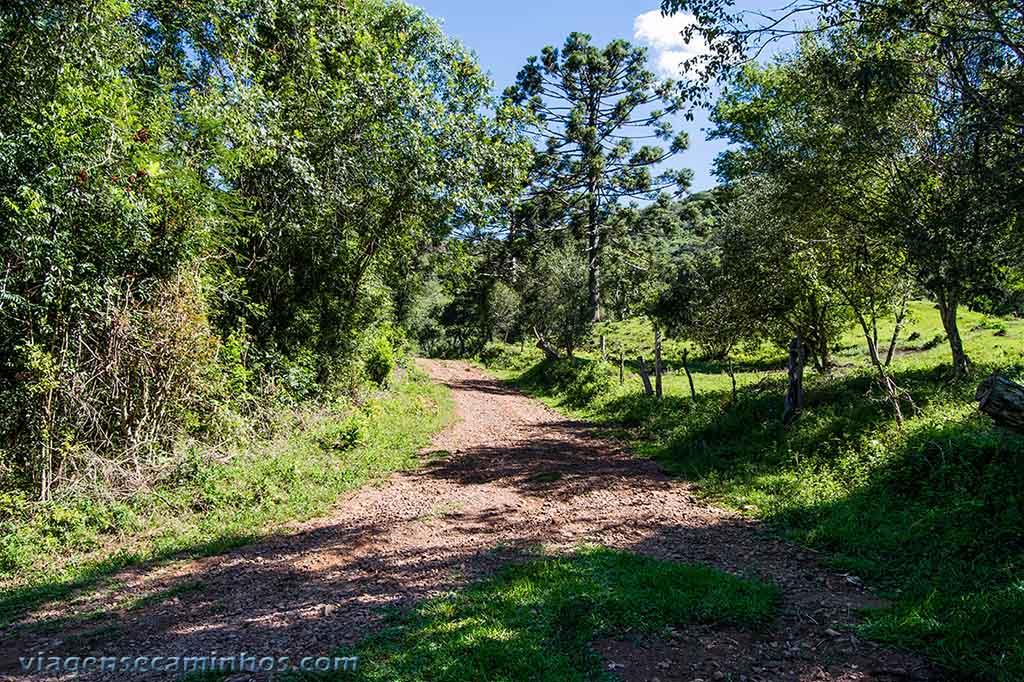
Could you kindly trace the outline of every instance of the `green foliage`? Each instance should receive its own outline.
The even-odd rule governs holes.
[[[488,294],[486,304],[486,313],[488,317],[488,327],[501,337],[503,341],[508,341],[511,335],[519,331],[522,313],[522,299],[518,292],[505,283],[499,281],[493,286]]]
[[[518,135],[514,110],[494,111],[490,83],[467,50],[444,35],[436,22],[404,2],[312,0],[300,8],[268,0],[176,2],[104,0],[79,6],[51,1],[6,3],[0,10],[0,38],[9,49],[0,58],[0,83],[9,94],[0,115],[0,397],[0,485],[25,489],[44,500],[97,481],[123,492],[151,482],[178,441],[192,437],[229,441],[266,428],[276,407],[359,389],[364,359],[370,380],[382,385],[405,348],[392,330],[405,322],[410,294],[439,264],[429,256],[461,224],[486,221],[520,185],[530,150]]]
[[[538,559],[504,569],[499,575],[455,594],[426,601],[409,613],[395,617],[384,632],[361,645],[357,652],[361,663],[356,679],[449,682],[468,680],[532,680],[548,682],[601,679],[600,661],[588,645],[598,637],[625,632],[657,634],[669,626],[696,623],[728,623],[750,628],[766,623],[773,617],[779,593],[772,585],[745,580],[709,568],[684,565],[602,548],[584,548],[567,557]]]
[[[965,373],[969,366],[957,321],[960,304],[1000,289],[1011,278],[1016,257],[1015,234],[1024,186],[1021,136],[979,109],[978,82],[999,90],[1024,67],[1012,37],[996,27],[1010,9],[991,6],[979,16],[953,2],[937,3],[917,24],[910,9],[852,1],[826,7],[811,2],[806,11],[820,10],[818,30],[801,38],[796,49],[767,66],[751,64],[731,72],[731,82],[714,109],[715,135],[737,146],[719,157],[719,173],[728,181],[773,188],[760,205],[814,256],[804,257],[811,275],[841,297],[873,338],[873,324],[906,301],[914,281],[941,306],[955,374]],[[894,30],[893,16],[906,12],[913,30]],[[984,40],[959,53],[962,31]],[[723,6],[713,1],[698,11],[715,15]]]
[[[528,278],[531,284],[525,302],[527,322],[550,343],[554,344],[571,356],[590,331],[592,325],[593,313],[587,291],[579,284],[587,278],[587,263],[574,244],[570,243],[541,255],[530,271]]]
[[[540,204],[523,203],[522,212],[534,221],[539,218],[551,228],[550,219],[560,220],[566,210],[552,209],[551,203],[581,207],[568,218],[580,225],[585,236],[587,264],[587,286],[592,318],[599,319],[602,300],[601,268],[609,217],[624,198],[653,198],[662,190],[684,191],[693,175],[689,170],[663,170],[662,163],[689,146],[687,133],[674,133],[670,118],[684,107],[679,84],[671,80],[660,81],[647,67],[647,51],[616,39],[603,48],[595,47],[586,33],[570,33],[561,49],[547,45],[539,57],[530,57],[513,86],[506,89],[505,99],[530,111],[529,128],[543,144],[536,152],[531,184]],[[667,149],[650,143],[637,147],[637,140],[653,139],[669,143]]]
[[[419,465],[417,453],[451,416],[452,406],[447,392],[419,373],[409,372],[387,394],[379,395],[357,409],[344,400],[329,408],[284,411],[278,435],[242,443],[227,453],[195,448],[175,459],[174,466],[152,487],[122,501],[78,497],[42,503],[28,501],[19,492],[0,495],[0,622],[8,622],[39,603],[94,584],[126,566],[151,559],[185,554],[200,555],[219,552],[273,531],[280,522],[312,518],[331,509],[340,494],[399,470]]]
[[[925,349],[920,342],[901,345],[891,373],[921,409],[899,425],[873,379],[862,334],[851,328],[838,340],[837,360],[854,366],[828,375],[808,374],[805,413],[791,429],[780,424],[786,378],[779,361],[756,355],[737,373],[738,401],[732,402],[729,381],[721,366],[704,361],[691,363],[699,398],[691,400],[685,377],[673,371],[664,378],[666,397],[661,403],[644,396],[632,371],[624,388],[612,387],[582,406],[566,399],[565,387],[573,383],[573,372],[587,373],[585,357],[572,367],[552,368],[533,352],[517,359],[509,347],[502,374],[553,405],[603,425],[633,441],[636,452],[656,459],[669,471],[694,481],[709,498],[768,521],[789,538],[822,551],[833,565],[856,576],[892,600],[892,607],[869,613],[864,635],[923,652],[963,675],[1011,681],[1024,675],[1024,611],[1019,574],[1024,566],[1024,466],[1024,438],[994,426],[973,402],[976,380],[951,381],[940,371],[945,359],[943,348]],[[964,314],[965,342],[984,371],[997,368],[1016,378],[1024,374],[1024,321]],[[906,328],[926,340],[944,329],[933,304],[913,302]],[[612,343],[648,345],[649,325],[634,321],[604,325],[603,331]],[[666,346],[668,366],[677,368],[682,346]],[[891,319],[879,332],[891,334]]]
[[[365,360],[365,367],[370,380],[379,386],[384,386],[388,381],[395,366],[395,350],[389,337],[385,334],[379,334],[370,343]]]
[[[364,443],[367,436],[367,424],[363,415],[356,413],[339,422],[330,425],[323,430],[319,437],[320,445],[326,449],[342,452],[350,450]]]
[[[487,367],[500,367],[504,368],[510,355],[504,346],[497,344],[492,344],[487,346],[480,352],[479,357],[480,361]]]
[[[616,380],[611,367],[601,361],[579,358],[571,358],[562,360],[547,360],[531,368],[522,376],[521,381],[524,386],[541,390],[547,394],[557,396],[569,407],[582,407],[590,405],[610,392]]]

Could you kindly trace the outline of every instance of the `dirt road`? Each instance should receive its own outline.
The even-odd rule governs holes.
[[[331,517],[287,528],[267,541],[220,556],[138,568],[120,574],[103,589],[80,597],[70,610],[64,605],[33,614],[34,619],[107,609],[134,597],[180,588],[175,595],[117,611],[66,633],[43,635],[19,626],[3,634],[0,670],[22,680],[16,657],[28,653],[179,656],[251,654],[294,657],[329,654],[370,634],[381,622],[380,606],[402,606],[464,585],[538,545],[568,550],[580,543],[594,543],[756,576],[778,584],[785,595],[781,614],[770,630],[755,637],[743,631],[693,627],[666,640],[597,642],[596,646],[623,680],[881,680],[942,679],[940,675],[915,657],[882,649],[844,632],[856,609],[878,603],[855,583],[817,567],[813,554],[779,541],[749,521],[697,501],[687,483],[668,479],[653,462],[631,458],[619,444],[605,440],[584,424],[572,422],[462,362],[421,361],[423,369],[454,392],[458,421],[437,437],[421,468],[344,497]]]

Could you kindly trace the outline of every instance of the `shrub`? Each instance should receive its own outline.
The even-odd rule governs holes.
[[[370,342],[365,361],[365,367],[368,378],[378,386],[385,386],[388,381],[396,363],[396,354],[390,338],[385,334],[379,334]]]
[[[353,449],[366,440],[367,432],[365,419],[359,414],[353,414],[342,420],[330,423],[318,437],[319,444],[325,449],[337,451],[345,451]]]
[[[603,363],[595,361],[587,361],[579,364],[564,391],[565,400],[568,405],[575,407],[582,407],[588,405],[609,394],[614,390],[615,380]]]
[[[529,370],[520,378],[519,383],[528,389],[538,389],[545,393],[559,396],[565,404],[571,407],[584,407],[612,394],[617,380],[609,365],[597,360],[574,358],[554,361],[550,360],[539,363]]]
[[[506,348],[498,345],[488,345],[480,352],[479,357],[480,361],[487,367],[497,367],[501,368],[506,366],[508,361],[508,353]]]

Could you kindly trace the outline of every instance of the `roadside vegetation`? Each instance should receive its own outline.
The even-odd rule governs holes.
[[[106,0],[79,2],[5,2],[0,9],[0,82],[6,95],[0,111],[0,596],[0,622],[37,602],[145,559],[221,551],[262,534],[280,522],[326,512],[342,491],[415,462],[414,451],[443,422],[447,401],[410,369],[393,386],[394,370],[416,351],[408,336],[414,301],[427,275],[448,262],[446,241],[466,220],[485,220],[519,176],[529,148],[506,124],[516,112],[499,113],[488,80],[467,50],[444,35],[436,21],[406,3],[383,0],[315,0],[298,7],[277,0],[197,1]]]
[[[905,333],[916,340],[901,344],[891,372],[918,408],[900,426],[873,378],[862,342],[851,329],[838,340],[835,355],[840,366],[827,374],[807,376],[805,409],[799,421],[787,429],[781,420],[786,383],[785,356],[768,345],[735,358],[736,400],[726,364],[703,360],[689,361],[698,397],[692,398],[680,360],[686,344],[666,344],[665,398],[644,395],[634,358],[651,350],[654,332],[649,322],[636,319],[599,325],[613,357],[621,347],[630,360],[624,386],[619,385],[617,362],[601,361],[598,335],[588,339],[587,349],[572,360],[548,361],[538,349],[493,344],[484,351],[482,362],[504,378],[559,410],[591,421],[630,441],[637,455],[656,459],[667,471],[694,482],[705,497],[771,523],[789,539],[822,552],[822,559],[893,601],[890,608],[870,613],[860,632],[878,641],[921,651],[962,675],[1011,681],[1024,675],[1024,480],[1024,436],[994,426],[973,400],[978,378],[950,379],[938,312],[927,302],[914,302]],[[969,313],[962,318],[966,342],[981,375],[996,369],[1024,379],[1024,321]]]
[[[341,494],[397,471],[421,464],[418,452],[451,417],[451,403],[446,389],[430,382],[422,373],[412,368],[402,371],[390,389],[365,392],[357,401],[342,397],[331,403],[283,411],[276,416],[275,434],[211,451],[193,443],[184,455],[171,457],[165,475],[144,489],[120,498],[82,498],[49,502],[43,506],[18,503],[11,497],[0,521],[0,624],[7,624],[32,607],[97,583],[122,568],[144,562],[216,554],[251,542],[279,529],[281,523],[310,519],[328,513]]]
[[[447,400],[413,371],[394,372],[411,354],[478,359],[530,392],[633,440],[636,451],[699,485],[707,496],[767,521],[894,600],[862,628],[872,638],[921,650],[961,674],[1004,680],[1024,679],[1024,444],[1024,180],[1024,17],[1018,0],[807,0],[774,13],[739,11],[732,0],[662,0],[663,18],[686,17],[682,38],[695,55],[666,78],[645,48],[618,39],[602,46],[581,30],[528,56],[513,83],[493,84],[471,50],[445,35],[438,21],[402,0],[93,0],[15,0],[0,9],[0,473],[0,622],[140,560],[222,551],[287,521],[324,512],[343,491],[415,462],[414,451],[445,419]],[[385,678],[436,669],[444,651],[465,674],[511,614],[512,606],[480,601],[518,584],[546,617],[515,632],[556,667],[580,658],[581,639],[564,639],[560,625],[579,617],[582,638],[639,620],[701,617],[691,601],[601,623],[586,614],[643,590],[622,566],[702,586],[708,574],[593,552],[528,568],[417,612],[407,624],[437,645],[428,649],[393,632]],[[685,157],[695,111],[703,107],[724,150],[713,163],[718,186],[693,193]],[[493,623],[457,639],[429,609]],[[531,586],[533,571],[565,582],[569,594],[610,587],[604,602]]]

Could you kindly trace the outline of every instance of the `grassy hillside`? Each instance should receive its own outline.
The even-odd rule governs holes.
[[[159,485],[126,500],[67,499],[40,506],[12,496],[0,497],[0,623],[8,622],[36,604],[98,581],[122,567],[150,559],[217,553],[257,539],[284,521],[308,519],[327,512],[342,493],[396,470],[413,467],[419,462],[417,452],[450,418],[453,408],[446,389],[434,384],[416,370],[409,370],[389,391],[379,392],[360,405],[342,399],[331,406],[284,412],[277,437],[216,452],[196,450]]]
[[[948,355],[937,312],[927,303],[916,303],[894,366],[896,382],[910,393],[918,409],[900,427],[867,371],[864,343],[852,329],[840,342],[835,356],[842,367],[829,376],[808,374],[806,411],[796,426],[785,430],[780,421],[785,384],[784,359],[777,350],[762,348],[741,356],[736,364],[738,399],[732,402],[730,380],[721,366],[705,362],[691,362],[698,398],[691,401],[685,377],[679,369],[680,344],[666,343],[666,398],[660,403],[641,395],[639,378],[629,373],[625,386],[618,386],[617,368],[600,362],[592,351],[571,362],[544,363],[533,349],[491,348],[485,355],[488,366],[555,407],[604,425],[632,441],[638,454],[656,459],[669,471],[695,481],[709,498],[770,522],[791,539],[823,551],[834,566],[850,572],[893,601],[893,607],[871,614],[862,632],[875,639],[920,650],[964,675],[999,680],[1024,680],[1024,437],[1001,430],[978,412],[973,397],[979,379],[995,368],[1024,379],[1024,321],[995,319],[968,312],[961,317],[965,344],[977,368],[974,378],[952,382],[946,369]],[[631,359],[643,352],[650,361],[652,333],[648,324],[635,320],[601,326],[613,356],[621,346]]]

